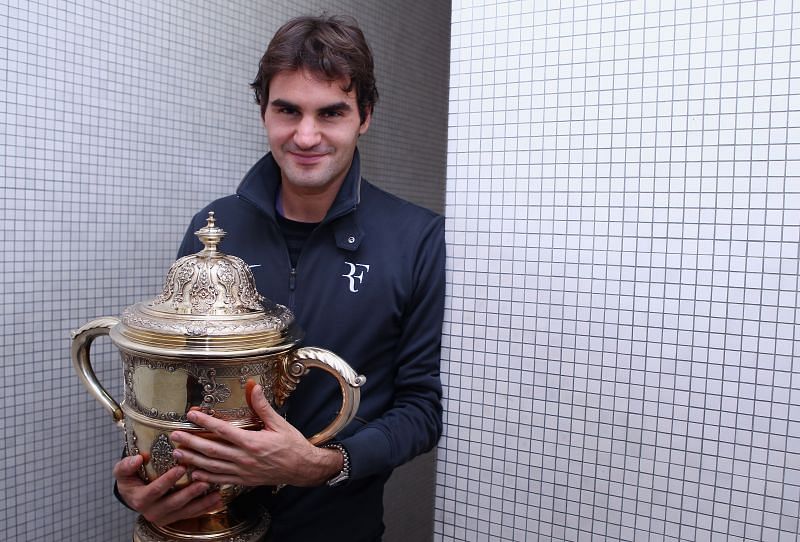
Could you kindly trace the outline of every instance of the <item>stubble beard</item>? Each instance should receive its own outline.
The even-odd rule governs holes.
[[[346,172],[340,170],[335,148],[330,147],[319,149],[311,149],[304,151],[323,154],[321,163],[305,166],[295,163],[291,153],[302,153],[303,151],[292,145],[288,145],[281,148],[286,164],[281,166],[282,180],[297,189],[312,192],[320,192],[333,183]],[[349,168],[351,160],[345,167]]]
[[[305,168],[292,165],[287,168],[282,168],[282,180],[285,182],[298,189],[312,191],[320,191],[332,183],[337,175],[337,173],[332,167],[316,168]]]

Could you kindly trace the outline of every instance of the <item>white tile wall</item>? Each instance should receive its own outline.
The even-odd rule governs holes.
[[[800,241],[800,3],[792,2],[734,1],[453,1],[447,203],[449,293],[445,329],[446,434],[438,454],[436,540],[608,540],[612,541],[797,540],[800,487],[800,370],[798,363],[798,245]]]
[[[435,209],[443,210],[446,124],[449,4],[417,1],[410,10],[361,0],[288,2],[210,1],[189,2],[76,0],[0,1],[0,238],[4,254],[0,267],[3,280],[0,403],[0,540],[25,542],[63,540],[108,542],[130,538],[133,518],[112,496],[111,468],[121,453],[122,437],[104,411],[81,386],[69,360],[69,332],[99,315],[118,315],[124,307],[157,294],[191,215],[213,198],[233,191],[244,173],[266,150],[266,142],[249,86],[270,36],[289,17],[306,13],[347,13],[357,16],[375,51],[381,100],[362,148],[367,177],[383,186]],[[432,497],[432,481],[422,476],[419,492],[394,496],[387,519],[400,534],[429,532],[431,520],[424,496]],[[107,341],[99,341],[93,355],[98,377],[120,398],[121,364]]]

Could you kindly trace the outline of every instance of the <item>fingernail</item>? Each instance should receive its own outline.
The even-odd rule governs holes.
[[[181,441],[183,437],[181,433],[179,433],[175,432],[177,433],[172,433],[170,436],[170,440],[171,440],[176,443],[180,442]]]
[[[193,422],[196,420],[197,416],[196,412],[194,411],[189,411],[187,414],[187,418],[188,420]]]
[[[173,451],[173,455],[174,459],[179,460],[181,460],[183,457],[183,453],[177,449]]]

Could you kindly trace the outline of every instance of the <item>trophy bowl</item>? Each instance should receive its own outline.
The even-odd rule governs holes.
[[[267,402],[279,410],[302,378],[312,368],[324,370],[338,380],[342,394],[342,406],[331,424],[308,439],[315,446],[332,438],[352,420],[357,411],[365,377],[358,375],[346,362],[329,350],[298,345],[302,335],[289,308],[264,299],[258,292],[251,271],[242,259],[219,252],[217,247],[226,233],[215,224],[214,212],[209,213],[207,225],[195,233],[205,246],[200,252],[176,260],[168,272],[162,293],[150,301],[137,303],[124,309],[120,317],[104,317],[88,322],[72,333],[71,355],[74,368],[88,391],[111,415],[124,432],[126,456],[141,454],[146,458],[138,474],[148,483],[176,465],[170,434],[177,429],[211,438],[210,432],[188,421],[186,414],[195,408],[246,430],[260,430],[264,424],[248,405],[248,396],[254,384],[261,384]],[[269,527],[269,514],[257,505],[236,498],[250,488],[229,484],[218,486],[223,504],[219,510],[163,527],[139,517],[134,528],[134,542],[208,541],[225,542],[254,542],[261,539]],[[122,355],[124,400],[119,404],[100,384],[92,367],[90,355],[93,340],[107,334]],[[175,484],[177,489],[191,483],[189,471]]]

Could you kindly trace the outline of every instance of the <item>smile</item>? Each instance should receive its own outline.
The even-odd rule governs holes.
[[[321,154],[306,154],[291,152],[288,153],[297,164],[302,165],[314,165],[322,161],[327,155],[323,153]]]

